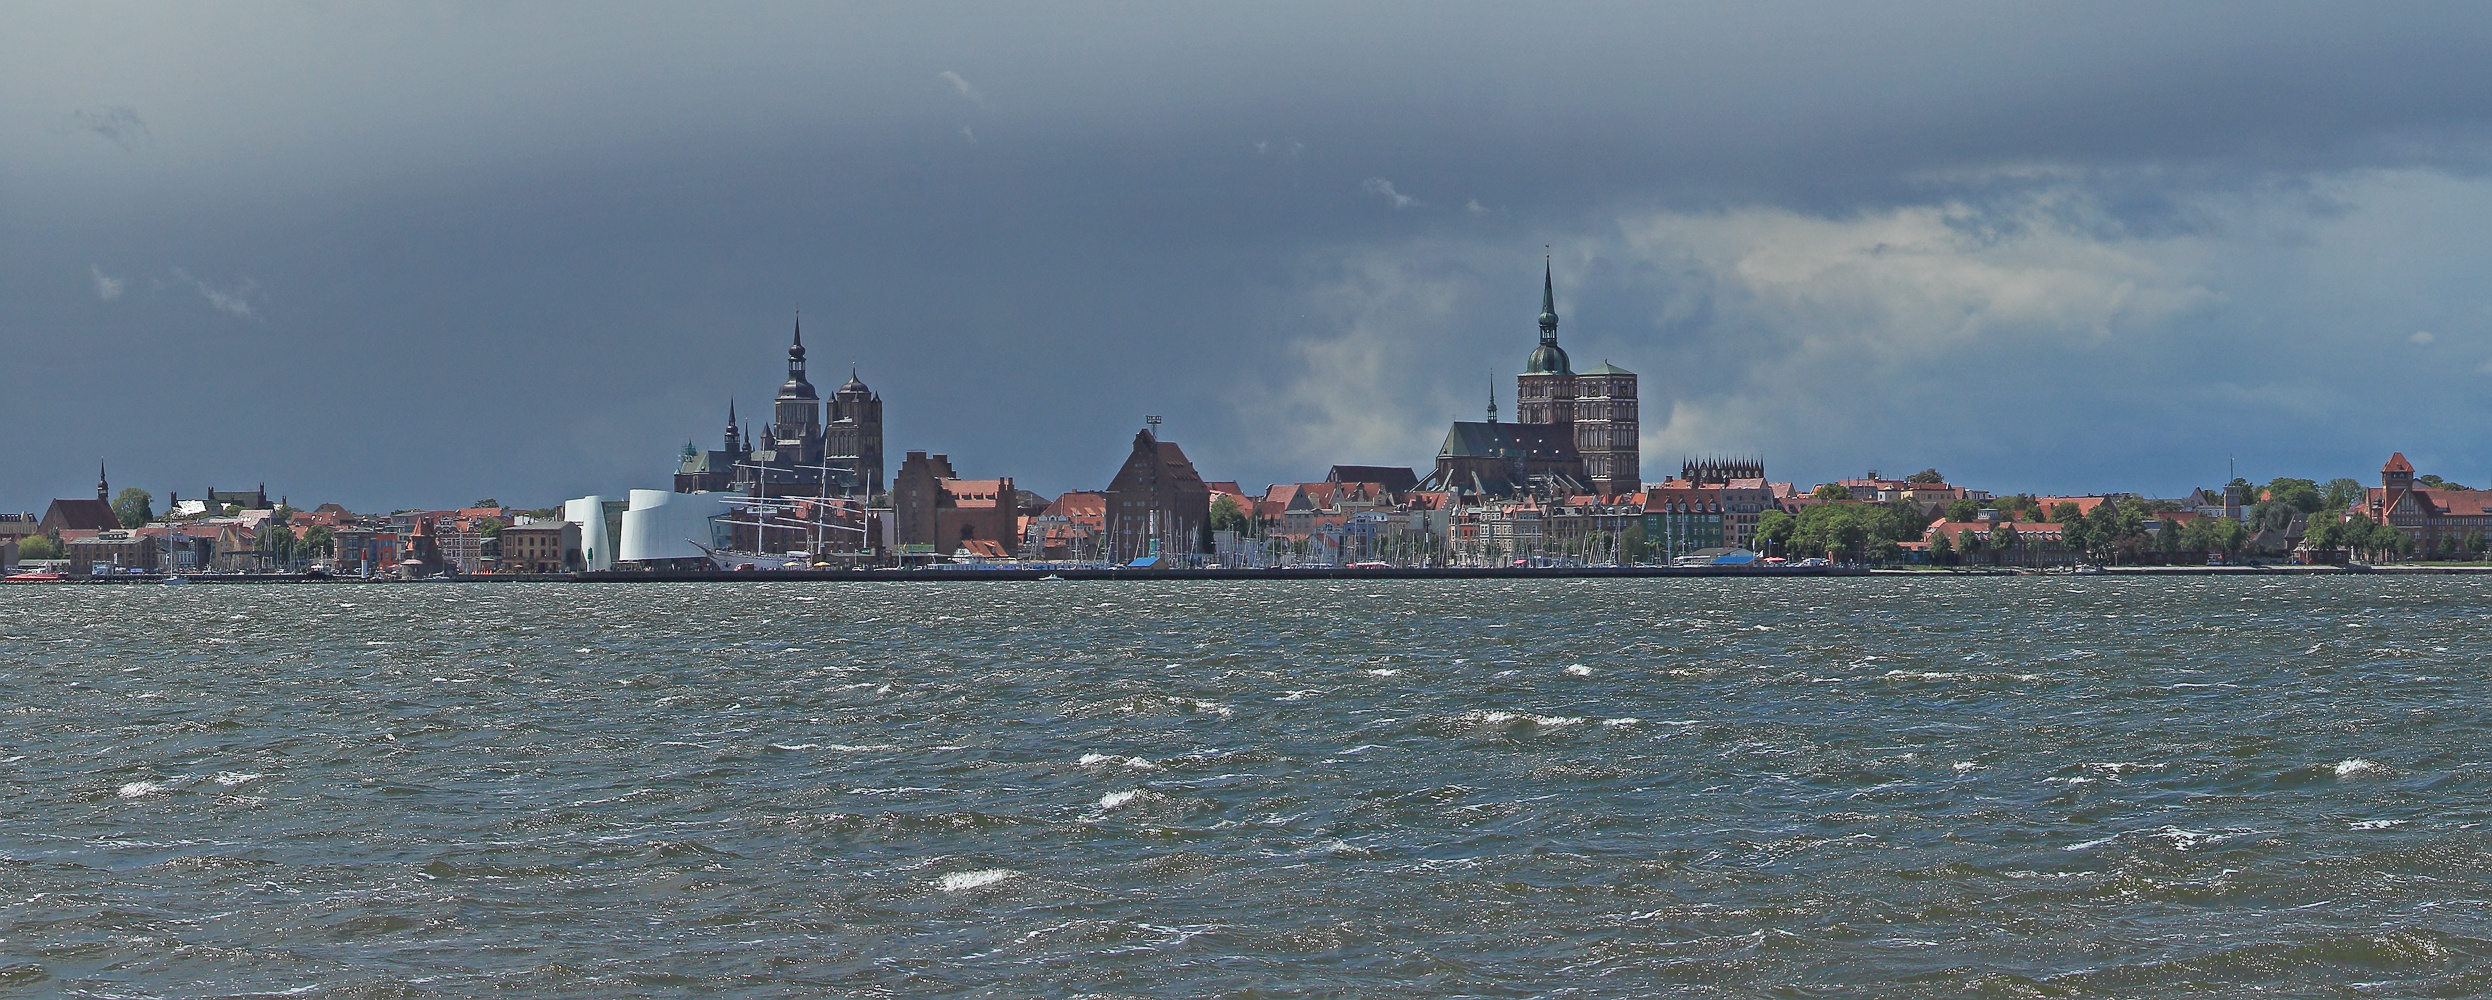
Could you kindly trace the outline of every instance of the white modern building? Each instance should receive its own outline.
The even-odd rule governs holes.
[[[632,489],[628,507],[622,517],[622,529],[614,559],[625,563],[664,564],[680,561],[708,561],[711,551],[725,546],[718,515],[726,513],[725,500],[738,496],[705,492],[677,493],[663,490]]]

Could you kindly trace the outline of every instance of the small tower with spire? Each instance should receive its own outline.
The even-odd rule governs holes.
[[[111,499],[108,478],[106,473],[104,460],[99,459],[99,480],[97,486],[97,500],[109,503]]]

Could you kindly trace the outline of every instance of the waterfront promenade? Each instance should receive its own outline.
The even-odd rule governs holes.
[[[1994,567],[1931,569],[1842,566],[1760,566],[1414,567],[1328,567],[1164,569],[967,567],[931,569],[903,568],[677,572],[604,571],[569,574],[493,574],[414,580],[295,574],[214,574],[182,577],[186,584],[367,584],[512,583],[854,582],[994,582],[1068,580],[1139,582],[1181,580],[1466,580],[1673,578],[1849,578],[1930,579],[2026,576],[2233,576],[2460,575],[2492,573],[2492,565],[2351,565],[2123,566],[2082,573]],[[64,578],[43,583],[85,585],[162,585],[163,578],[145,575]]]

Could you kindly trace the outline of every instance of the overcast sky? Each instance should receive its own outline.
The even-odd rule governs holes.
[[[1505,413],[1534,329],[1543,252],[1554,255],[1562,340],[1581,369],[1605,359],[1643,375],[1645,476],[1660,479],[1685,453],[1761,453],[1776,480],[1938,469],[1988,490],[2182,492],[2225,475],[2371,478],[2392,449],[2455,481],[2492,486],[2492,73],[2492,6],[2075,4],[1163,5],[0,5],[0,509],[89,491],[96,461],[157,496],[247,486],[369,510],[486,498],[529,506],[665,483],[686,440],[712,447],[731,395],[757,413],[780,380],[793,310],[802,304],[816,383],[835,386],[851,363],[886,398],[889,452],[946,451],[964,476],[1012,476],[1040,492],[1103,486],[1147,413],[1215,480],[1320,479],[1331,462],[1429,466],[1449,420],[1478,419],[1492,383]]]

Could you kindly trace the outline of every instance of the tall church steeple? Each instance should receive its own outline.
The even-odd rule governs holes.
[[[1495,381],[1493,375],[1489,383],[1489,390],[1486,411],[1486,421],[1492,425],[1498,422],[1498,408],[1495,393]]]
[[[104,461],[99,458],[99,480],[97,486],[97,500],[109,502],[111,498],[109,489],[108,478],[106,474]]]
[[[1544,289],[1542,310],[1538,317],[1539,343],[1527,359],[1525,375],[1546,374],[1572,377],[1571,363],[1565,352],[1557,343],[1557,328],[1560,320],[1554,309],[1553,264],[1544,263]],[[1530,416],[1518,395],[1518,409],[1526,412],[1520,419],[1524,422],[1542,422]]]
[[[820,462],[820,407],[816,390],[806,377],[806,351],[801,339],[801,313],[799,316],[788,353],[788,378],[777,395],[773,422],[766,432],[776,450],[791,451],[792,459],[800,465]]]
[[[791,383],[805,381],[805,358],[806,352],[801,340],[801,312],[799,311],[796,318],[792,344],[789,350],[789,378]]]
[[[1543,307],[1538,319],[1542,343],[1554,346],[1556,342],[1556,334],[1559,318],[1554,309],[1553,278],[1553,260],[1544,258],[1544,292]]]
[[[732,455],[738,450],[739,440],[739,430],[734,401],[731,396],[730,407],[725,432],[725,450]]]

